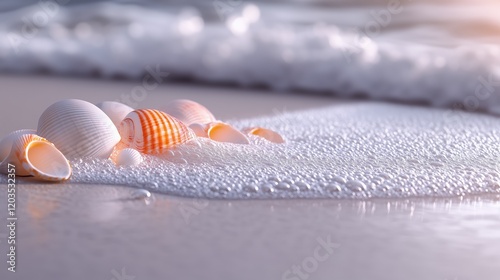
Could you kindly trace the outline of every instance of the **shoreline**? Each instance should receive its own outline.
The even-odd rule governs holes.
[[[115,185],[83,184],[17,184],[17,213],[19,217],[17,231],[19,268],[16,273],[10,273],[5,266],[0,269],[0,279],[111,279],[118,280],[125,275],[138,280],[173,279],[306,279],[340,279],[363,280],[371,279],[444,280],[494,279],[500,272],[500,244],[496,241],[500,235],[500,195],[444,198],[295,199],[200,199],[154,193],[152,199],[135,199],[137,188]],[[129,94],[137,84],[130,81],[123,82],[52,77],[0,75],[0,83],[6,93],[1,115],[7,120],[0,129],[2,136],[13,130],[36,126],[38,115],[54,101],[64,98],[79,98],[94,102],[117,99],[122,94]],[[163,84],[151,92],[140,104],[153,107],[163,100],[190,98],[205,104],[221,119],[254,117],[287,110],[293,111],[351,102],[328,97],[287,95],[244,89],[172,84]],[[6,226],[0,228],[0,251],[7,252],[5,238]],[[323,244],[331,244],[322,251],[319,259],[314,252]],[[8,201],[6,188],[0,194],[0,201]],[[0,220],[7,222],[7,213],[0,210]]]

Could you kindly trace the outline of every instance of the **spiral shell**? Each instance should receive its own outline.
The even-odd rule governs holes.
[[[149,154],[160,154],[175,146],[189,141],[196,137],[193,131],[183,123],[177,119],[161,111],[152,109],[141,109],[130,112],[122,122],[119,129],[122,141],[125,147],[129,147],[137,150],[142,153]]]
[[[278,133],[272,130],[260,127],[252,127],[244,129],[243,130],[244,133],[259,136],[271,142],[278,143],[284,143],[285,141],[282,136]]]
[[[160,110],[178,119],[183,122],[188,126],[195,123],[201,124],[205,124],[210,123],[216,121],[216,120],[212,113],[205,107],[197,102],[185,99],[179,99],[172,101],[165,106]]]
[[[122,120],[126,117],[127,114],[134,110],[134,109],[122,103],[113,101],[106,101],[96,104],[96,106],[100,109],[109,117],[116,127],[118,129]]]
[[[17,130],[10,133],[6,136],[0,140],[0,162],[4,160],[10,154],[12,149],[13,143],[20,135],[29,134],[36,134],[36,130],[30,129],[23,129],[21,130]]]
[[[108,158],[114,147],[120,140],[120,136],[115,126],[111,120],[104,112],[94,105],[86,101],[74,99],[65,99],[57,102],[50,106],[44,111],[39,119],[37,133],[41,136],[52,142],[67,157],[87,157]]]
[[[131,148],[126,148],[118,152],[115,160],[115,164],[119,166],[131,166],[139,164],[143,161],[143,158],[140,152]]]
[[[69,179],[72,172],[71,167],[68,161],[60,151],[50,142],[44,138],[34,134],[19,134],[13,139],[11,152],[0,164],[0,173],[8,174],[9,170],[15,169],[15,174],[19,176],[33,176],[38,179],[46,181],[61,181]]]
[[[237,144],[249,144],[247,137],[241,132],[230,125],[222,122],[213,122],[207,125],[207,136],[214,141],[232,143]]]

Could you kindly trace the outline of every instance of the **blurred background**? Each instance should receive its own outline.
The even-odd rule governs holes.
[[[296,0],[255,1],[235,0],[131,0],[127,1],[41,0],[2,0],[0,4],[0,137],[14,130],[37,127],[38,118],[49,105],[63,98],[79,98],[94,103],[113,99],[135,108],[154,108],[174,98],[188,98],[201,102],[221,120],[275,114],[359,100],[384,101],[487,113],[500,114],[500,2],[493,0]],[[326,279],[335,273],[344,279],[390,279],[387,274],[400,279],[497,279],[499,254],[498,231],[498,199],[408,200],[300,202],[296,200],[231,202],[212,200],[207,208],[197,209],[190,224],[182,214],[198,204],[194,201],[157,195],[156,202],[148,208],[144,203],[125,199],[133,191],[120,187],[90,185],[31,186],[20,195],[23,226],[19,227],[19,279],[74,279],[79,276],[94,279],[113,279],[117,270],[124,269],[138,279],[221,279],[277,279],[293,265],[307,259],[317,245],[316,238],[331,234],[341,246],[314,277]],[[484,163],[488,156],[494,157],[499,148],[485,148],[497,138],[493,121],[475,118],[454,129],[438,122],[462,120],[458,118],[438,117],[434,123],[416,113],[410,113],[404,120],[416,119],[404,130],[405,122],[395,122],[394,140],[373,142],[373,147],[397,145],[390,157],[399,157],[395,170],[399,171],[403,163],[436,169],[451,175],[421,189],[435,191],[442,184],[444,193],[453,190],[447,180],[455,182],[461,171],[452,169],[459,164],[475,189],[483,187],[485,191],[496,188],[497,172]],[[349,130],[355,118],[319,147],[323,151],[337,139],[343,144],[354,138],[352,149],[368,151],[371,147],[358,147],[390,132],[371,133],[390,126],[390,122],[368,129],[362,125]],[[445,166],[439,161],[415,161],[407,151],[421,152],[405,135],[415,135],[415,142],[432,143],[429,152],[443,145],[443,153],[453,165]],[[380,174],[396,185],[413,179],[409,171],[395,175]],[[344,163],[357,154],[347,151],[339,157],[339,169],[351,168]],[[470,162],[453,161],[462,149],[461,157],[479,155]],[[407,107],[389,112],[390,118],[397,119]],[[415,192],[412,184],[394,191]],[[367,152],[373,161],[386,155]],[[418,131],[422,121],[430,130]],[[318,123],[317,131],[324,132],[324,123]],[[309,147],[308,143],[297,140],[295,144]],[[424,181],[439,178],[425,174]],[[305,166],[312,150],[304,155]],[[377,113],[362,111],[369,118]],[[443,127],[443,134],[433,133]]]
[[[500,112],[500,102],[495,88],[500,80],[499,17],[500,3],[492,0],[351,0],[281,0],[277,1],[201,0],[86,1],[80,0],[9,0],[0,2],[0,72],[8,74],[41,74],[53,76],[89,77],[94,79],[129,80],[139,81],[149,76],[162,83],[179,82],[205,85],[210,84],[285,92],[298,92],[303,94],[396,101],[495,113]]]

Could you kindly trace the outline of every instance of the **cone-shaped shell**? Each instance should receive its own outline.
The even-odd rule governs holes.
[[[126,148],[118,152],[115,160],[115,164],[119,166],[131,166],[139,164],[143,161],[143,157],[142,157],[141,153],[134,149],[130,148]]]
[[[10,155],[10,153],[12,149],[13,143],[18,137],[19,136],[25,134],[36,134],[36,130],[30,129],[23,129],[21,130],[17,130],[10,133],[6,136],[0,140],[0,162],[1,162]]]
[[[197,102],[185,99],[179,99],[172,101],[165,106],[161,108],[162,111],[182,121],[188,126],[195,123],[201,124],[205,124],[213,122],[216,120],[212,113],[205,107]]]
[[[68,99],[59,101],[48,107],[43,113],[39,119],[37,133],[51,142],[67,157],[85,157],[108,158],[114,147],[120,140],[120,136],[115,126],[111,120],[104,112],[94,105],[86,101],[74,99]]]
[[[272,130],[260,127],[250,127],[252,128],[247,128],[242,131],[247,134],[251,134],[262,137],[269,141],[276,143],[284,143],[285,141],[282,136],[278,133]]]
[[[122,122],[119,129],[122,141],[125,147],[129,147],[137,150],[142,153],[149,154],[160,154],[178,145],[189,141],[196,137],[193,131],[183,123],[177,119],[161,111],[152,109],[141,109],[130,112]]]
[[[100,109],[109,117],[116,127],[118,129],[122,120],[126,117],[126,115],[134,110],[134,109],[122,103],[114,101],[106,101],[96,104],[96,106]]]
[[[72,170],[68,161],[60,151],[50,142],[44,138],[34,134],[20,134],[14,140],[10,154],[4,159],[0,165],[0,171],[5,174],[9,173],[9,169],[15,169],[15,174],[19,176],[33,176],[38,179],[48,181],[60,181],[67,180],[71,175]]]
[[[249,144],[247,137],[241,132],[230,125],[222,122],[213,122],[208,125],[207,136],[211,139],[215,141],[239,144]]]

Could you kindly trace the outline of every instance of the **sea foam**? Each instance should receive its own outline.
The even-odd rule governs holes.
[[[500,132],[498,128],[500,120],[490,116],[425,108],[373,103],[359,103],[231,122],[238,128],[257,125],[273,129],[281,133],[286,139],[286,144],[274,144],[253,136],[250,145],[220,143],[202,138],[178,147],[159,157],[148,156],[144,162],[135,167],[117,167],[109,160],[83,159],[72,159],[73,175],[68,183],[108,184],[125,185],[172,195],[202,198],[228,198],[235,199],[258,198],[369,198],[444,197],[473,194],[500,193],[500,176],[498,170]],[[0,181],[7,181],[3,175]]]
[[[374,99],[427,104],[443,107],[454,107],[474,111],[500,112],[500,95],[496,94],[500,81],[500,47],[496,44],[485,44],[472,39],[464,43],[444,35],[441,44],[425,44],[408,38],[417,37],[416,28],[390,33],[371,34],[350,31],[330,23],[298,24],[281,21],[278,11],[267,17],[259,16],[270,12],[255,5],[242,6],[233,17],[207,22],[196,9],[160,9],[104,2],[84,5],[63,6],[42,25],[33,27],[41,8],[36,5],[1,15],[0,36],[5,39],[0,41],[0,70],[8,72],[46,72],[63,75],[79,75],[139,79],[152,68],[170,72],[170,78],[187,78],[199,81],[247,86],[263,86],[280,91],[295,90],[328,94],[344,97],[362,96]],[[431,29],[418,36],[433,34]]]

